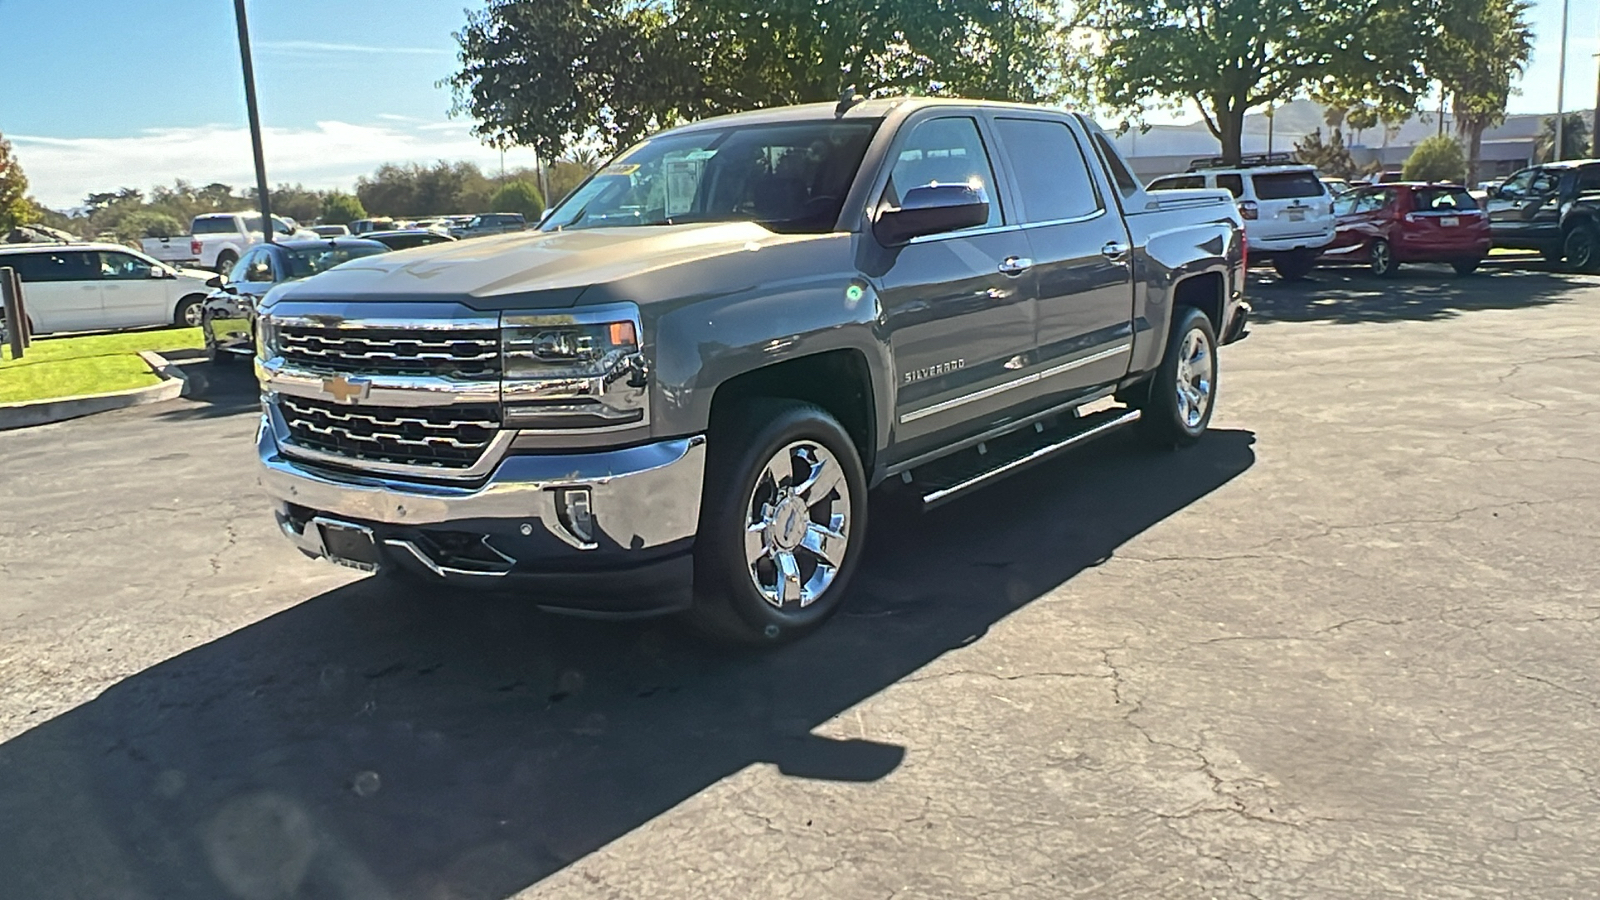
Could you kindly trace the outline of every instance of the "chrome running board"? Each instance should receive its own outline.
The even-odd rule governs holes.
[[[1052,435],[1045,436],[1049,442],[1032,449],[1024,447],[1008,455],[995,454],[1000,458],[978,471],[957,474],[946,483],[922,495],[923,509],[930,509],[951,500],[968,491],[1026,468],[1066,450],[1137,422],[1141,416],[1140,410],[1115,409],[1077,421],[1084,427],[1063,437]],[[980,444],[980,456],[987,456],[987,448]]]

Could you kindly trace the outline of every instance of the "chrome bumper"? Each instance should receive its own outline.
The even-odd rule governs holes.
[[[562,561],[587,557],[593,551],[624,556],[688,543],[697,527],[704,468],[705,437],[695,436],[617,450],[574,454],[505,456],[480,486],[443,485],[342,472],[313,465],[282,453],[270,423],[264,418],[257,437],[261,487],[280,504],[291,504],[322,517],[353,521],[385,531],[428,529],[480,532],[496,539],[495,550],[517,564],[561,568]],[[587,488],[593,533],[587,541],[563,524],[557,508],[561,490]],[[556,537],[565,546],[554,560],[547,552],[528,559],[528,551],[514,545],[522,538]],[[324,555],[318,535],[299,533],[286,525],[283,531],[310,555]]]

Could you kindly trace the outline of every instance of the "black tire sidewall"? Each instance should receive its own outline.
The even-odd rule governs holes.
[[[1287,253],[1281,253],[1274,256],[1272,262],[1275,271],[1283,281],[1297,281],[1306,278],[1315,267],[1316,257],[1311,253],[1304,251],[1292,251]]]
[[[695,601],[699,618],[716,620],[718,637],[746,643],[778,643],[794,639],[818,627],[837,610],[862,555],[867,519],[867,480],[855,446],[841,425],[821,408],[804,402],[763,400],[742,404],[714,423],[709,436],[705,487],[695,551]],[[821,597],[804,609],[776,609],[762,596],[746,572],[744,537],[748,501],[763,467],[784,447],[798,440],[810,440],[825,446],[842,465],[851,495],[849,528],[843,565]]]
[[[203,310],[205,299],[186,298],[179,301],[174,314],[174,323],[176,327],[201,327],[204,323]],[[201,320],[193,325],[188,324],[186,312],[192,307],[202,310]]]
[[[1600,268],[1600,236],[1593,227],[1582,225],[1576,225],[1563,241],[1563,256],[1573,269],[1583,272],[1593,272]],[[1586,249],[1587,253],[1580,256],[1572,251]],[[1575,245],[1579,240],[1584,243]]]
[[[238,259],[238,256],[230,252],[226,251],[219,255],[216,261],[214,270],[218,274],[226,276]]]
[[[1394,274],[1399,265],[1394,258],[1392,246],[1387,241],[1379,240],[1373,243],[1368,255],[1372,261],[1370,267],[1373,273],[1380,277],[1388,277]],[[1378,260],[1379,256],[1378,248],[1383,247],[1386,262],[1380,267]]]

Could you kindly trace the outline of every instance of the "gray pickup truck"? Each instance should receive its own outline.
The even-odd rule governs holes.
[[[1216,395],[1217,347],[1243,336],[1246,245],[1233,199],[1220,189],[1145,193],[1105,135],[1084,116],[1030,106],[929,99],[884,99],[766,110],[704,121],[658,134],[622,153],[552,211],[535,231],[357,259],[308,281],[277,286],[262,301],[256,365],[265,405],[257,442],[262,476],[283,533],[307,554],[364,570],[515,591],[548,610],[626,617],[681,612],[702,631],[725,640],[771,644],[816,628],[836,610],[863,552],[869,490],[880,487],[933,506],[1076,444],[1130,425],[1168,448],[1196,442],[1208,426]]]

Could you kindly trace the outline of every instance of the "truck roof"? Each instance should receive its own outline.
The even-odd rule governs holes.
[[[814,103],[754,110],[724,115],[701,120],[671,129],[661,134],[684,133],[706,128],[719,128],[731,125],[760,125],[834,118],[845,120],[879,119],[896,110],[909,111],[929,106],[976,106],[1000,109],[1035,110],[1044,109],[1065,114],[1066,109],[1041,107],[1039,105],[956,98],[908,97],[886,97],[863,100],[853,105],[841,115],[837,115],[837,104],[832,102]]]

